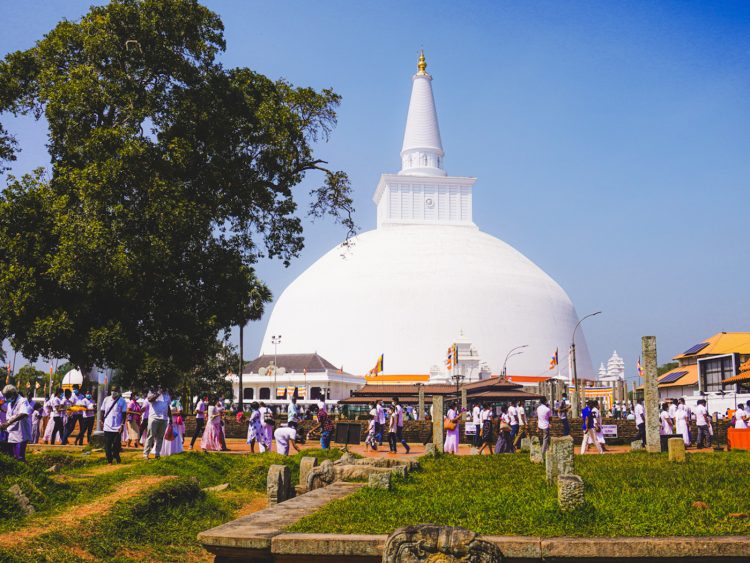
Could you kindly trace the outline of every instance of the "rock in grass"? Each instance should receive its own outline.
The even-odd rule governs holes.
[[[630,443],[630,450],[633,451],[639,451],[644,449],[643,445],[641,440],[635,440]]]
[[[683,463],[686,461],[685,446],[683,438],[668,438],[668,457],[669,461],[679,463]]]
[[[18,484],[15,484],[9,488],[8,491],[12,496],[20,509],[25,515],[29,515],[34,513],[35,509],[26,495]]]
[[[53,465],[44,471],[51,473],[55,473],[59,472],[60,468],[59,465],[55,464]]]
[[[391,472],[385,472],[383,473],[371,473],[368,478],[368,488],[387,490],[391,489]]]
[[[529,452],[531,447],[531,440],[528,438],[524,438],[521,440],[520,447],[520,451],[523,452]]]
[[[750,518],[750,514],[746,513],[731,513],[727,515],[729,518],[738,519],[745,519]]]
[[[570,474],[558,476],[558,501],[561,511],[566,512],[571,512],[577,510],[583,506],[585,502],[584,491],[584,484],[582,478],[577,475]]]
[[[229,483],[225,483],[218,485],[209,487],[202,489],[203,491],[208,492],[218,492],[223,491],[229,488]]]
[[[691,504],[692,508],[705,510],[709,508],[707,504],[705,502],[699,501],[695,501]]]

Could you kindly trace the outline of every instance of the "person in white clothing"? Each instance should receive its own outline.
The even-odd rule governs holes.
[[[25,463],[25,453],[27,444],[31,440],[32,430],[32,422],[31,418],[32,410],[28,402],[24,397],[20,396],[15,386],[11,385],[6,385],[3,390],[2,394],[6,402],[6,419],[0,426],[0,430],[7,432],[8,436],[8,445],[12,450],[12,454],[14,458]]]
[[[641,439],[642,445],[644,448],[646,445],[645,416],[645,411],[643,405],[643,399],[639,398],[634,408],[634,421],[638,430],[638,438]]]
[[[669,412],[670,408],[670,403],[664,403],[662,407],[662,411],[660,415],[661,426],[660,427],[660,435],[669,435],[673,433],[673,426],[674,420]]]
[[[550,438],[550,430],[551,410],[547,405],[547,401],[546,397],[542,397],[539,402],[539,406],[537,408],[537,424],[538,430],[542,435],[542,449],[541,454],[543,460],[549,446]]]
[[[275,430],[274,435],[276,442],[277,453],[285,456],[289,454],[289,449],[290,445],[298,452],[300,451],[295,442],[297,434],[296,428],[288,426],[284,427],[281,427]]]
[[[101,407],[104,436],[104,446],[107,462],[111,465],[115,461],[120,464],[121,434],[127,409],[127,404],[124,398],[121,397],[120,387],[112,386],[110,395],[104,399]]]
[[[155,391],[149,392],[146,399],[149,404],[148,422],[147,437],[143,452],[144,459],[148,459],[151,452],[153,450],[156,458],[160,459],[164,437],[171,414],[170,411],[170,405],[171,399],[169,393],[159,388]]]
[[[696,447],[700,449],[711,444],[711,437],[709,431],[709,418],[705,399],[699,399],[695,410],[696,424],[698,433],[697,438]]]
[[[735,429],[744,429],[748,428],[748,419],[750,418],[744,409],[742,403],[738,404],[738,405],[734,415],[735,419]]]
[[[686,448],[690,445],[689,425],[690,421],[688,417],[688,412],[684,403],[684,399],[680,399],[680,403],[675,413],[676,433],[682,434]]]
[[[472,423],[475,429],[475,434],[473,438],[473,443],[474,447],[479,448],[481,444],[481,414],[482,410],[478,402],[472,407]]]

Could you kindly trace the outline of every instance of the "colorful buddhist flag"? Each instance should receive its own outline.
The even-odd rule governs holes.
[[[459,358],[458,349],[457,344],[454,343],[452,347],[453,349],[453,365],[457,367]]]
[[[286,387],[277,387],[276,391],[276,395],[277,399],[283,399],[285,396],[286,391]]]
[[[450,346],[447,351],[446,366],[447,370],[451,371],[453,368],[453,346]]]
[[[381,354],[378,359],[374,368],[370,370],[369,375],[376,375],[383,371],[384,361],[384,354]],[[343,365],[342,367],[342,372],[343,370]]]
[[[558,349],[557,347],[555,351],[555,352],[551,358],[550,363],[549,370],[553,370],[559,364]]]
[[[641,358],[639,357],[637,361],[636,367],[639,375],[641,377],[643,377],[643,371],[641,363]]]
[[[298,399],[303,399],[303,401],[306,397],[306,388],[304,387],[298,387],[297,390],[297,395]]]

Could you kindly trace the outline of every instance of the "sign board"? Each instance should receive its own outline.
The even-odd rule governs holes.
[[[618,428],[616,424],[614,425],[602,425],[602,433],[605,438],[617,438],[618,434]]]
[[[340,422],[336,424],[334,442],[347,445],[354,444],[360,444],[362,427],[360,423],[342,423]]]
[[[476,426],[473,422],[469,422],[464,425],[465,433],[465,435],[469,436],[473,436],[476,435]]]

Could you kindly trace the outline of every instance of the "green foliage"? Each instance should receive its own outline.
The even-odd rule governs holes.
[[[657,367],[657,376],[660,376],[672,370],[677,367],[679,366],[678,362],[669,362]]]
[[[44,510],[49,508],[58,500],[71,492],[68,486],[54,482],[44,470],[44,464],[24,464],[7,455],[0,455],[0,525],[7,524],[10,518],[20,521],[23,517],[15,500],[7,490],[14,485],[18,485],[37,510]]]
[[[93,8],[79,21],[62,21],[30,49],[9,54],[0,63],[0,111],[46,118],[52,169],[9,180],[0,202],[0,337],[7,338],[26,357],[65,357],[84,368],[94,364],[111,366],[134,383],[179,385],[217,351],[217,335],[226,334],[231,326],[260,318],[272,295],[255,274],[253,265],[260,256],[278,257],[288,264],[303,248],[302,226],[293,190],[310,171],[323,174],[323,186],[312,190],[312,216],[332,215],[351,235],[355,229],[348,177],[315,157],[313,143],[326,139],[335,124],[339,96],[329,89],[297,88],[284,81],[273,81],[247,68],[225,69],[215,58],[224,49],[223,26],[218,16],[193,0],[117,0]],[[13,146],[2,129],[0,145],[0,158],[11,158]]]
[[[666,455],[640,455],[576,456],[576,469],[586,484],[587,508],[572,514],[561,513],[557,506],[556,488],[545,485],[543,466],[530,463],[527,456],[509,455],[478,457],[443,456],[422,461],[423,470],[412,474],[404,481],[396,483],[392,491],[363,489],[348,498],[334,502],[289,528],[293,532],[344,533],[389,533],[401,526],[426,523],[460,526],[487,535],[576,536],[659,536],[748,534],[746,521],[726,517],[730,513],[750,513],[750,497],[740,494],[750,467],[750,453],[732,452],[727,454],[693,454],[685,465],[669,464]],[[704,501],[710,508],[700,511],[690,507],[693,501]]]

